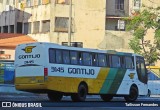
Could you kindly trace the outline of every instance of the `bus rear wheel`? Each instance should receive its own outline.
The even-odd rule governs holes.
[[[138,95],[138,89],[136,87],[132,86],[130,89],[130,94],[124,97],[126,101],[131,102],[135,101],[137,99]]]
[[[63,96],[63,94],[59,92],[48,92],[48,97],[50,101],[56,102],[61,101],[61,100]]]
[[[85,84],[80,84],[78,88],[78,93],[74,94],[71,95],[72,102],[73,101],[77,102],[81,102],[85,101],[86,97],[88,92],[87,87]]]
[[[112,100],[113,98],[113,96],[112,95],[102,94],[100,96],[102,100],[107,102]]]

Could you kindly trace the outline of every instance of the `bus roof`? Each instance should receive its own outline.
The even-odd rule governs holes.
[[[23,45],[25,46],[26,44],[26,46],[29,45],[41,45],[42,44],[48,47],[49,48],[53,48],[66,49],[80,51],[93,52],[104,53],[115,54],[119,55],[123,55],[134,56],[132,55],[138,56],[142,56],[134,53],[120,52],[118,52],[114,50],[103,50],[95,49],[85,48],[75,47],[63,46],[58,44],[45,42],[36,42],[34,43],[28,43],[24,44],[20,44],[16,47]]]

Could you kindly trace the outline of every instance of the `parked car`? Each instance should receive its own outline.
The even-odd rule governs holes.
[[[158,71],[153,71],[153,69],[146,68],[148,69],[148,96],[153,95],[160,95],[160,77],[159,73],[156,72]],[[159,69],[160,69],[160,68],[156,68]]]

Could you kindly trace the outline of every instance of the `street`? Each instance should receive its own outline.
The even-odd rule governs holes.
[[[104,102],[98,97],[100,96],[88,96],[86,102],[72,102],[70,97],[68,96],[63,98],[61,102],[50,102],[47,96],[48,95],[42,94],[1,94],[0,97],[1,104],[3,102],[11,102],[12,104],[12,109],[16,109],[14,110],[21,109],[35,109],[33,110],[37,109],[30,106],[32,104],[41,104],[36,106],[39,107],[43,106],[42,107],[41,109],[45,108],[45,110],[47,109],[48,110],[52,108],[60,110],[64,110],[69,109],[71,110],[74,109],[81,110],[79,109],[88,110],[98,110],[96,109],[105,110],[111,108],[116,110],[117,109],[132,109],[132,110],[137,108],[138,107],[140,108],[138,109],[144,110],[150,106],[154,108],[154,109],[158,109],[160,105],[160,97],[155,96],[153,97],[139,97],[137,101],[135,102],[125,102],[125,100],[124,99],[120,97],[116,97],[110,102]],[[1,110],[6,110],[6,108],[2,108]],[[24,104],[27,104],[25,108]],[[18,105],[20,103],[23,105]],[[9,109],[8,106],[7,109]],[[148,104],[150,105],[147,105]],[[28,108],[29,107],[31,108]]]

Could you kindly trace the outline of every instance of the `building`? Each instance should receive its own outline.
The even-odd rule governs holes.
[[[100,49],[108,49],[122,51],[130,51],[128,44],[130,38],[132,38],[131,34],[125,31],[125,22],[123,18],[129,17],[134,15],[136,11],[140,10],[143,2],[146,4],[150,4],[151,1],[158,3],[159,0],[81,0],[79,3],[79,0],[0,0],[0,33],[18,33],[25,34],[40,42],[51,42],[66,45],[70,35],[71,39],[72,45],[77,45],[81,47],[93,48]],[[71,27],[71,35],[68,33],[69,29],[69,23]],[[69,22],[71,17],[71,23]]]

